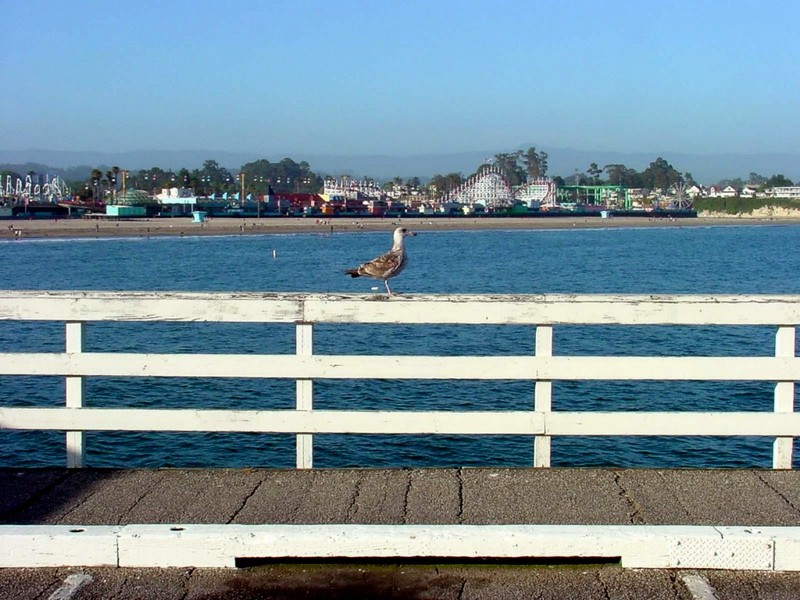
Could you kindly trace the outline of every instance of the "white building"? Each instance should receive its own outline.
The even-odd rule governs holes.
[[[754,198],[757,194],[757,190],[756,186],[748,184],[744,186],[740,192],[740,197],[745,198]]]
[[[690,197],[695,198],[703,196],[706,194],[706,190],[702,187],[695,184],[686,189],[686,194]]]
[[[343,177],[339,179],[329,177],[324,180],[324,186],[323,195],[342,197],[352,200],[362,197],[371,198],[381,198],[387,195],[383,189],[374,181],[360,181],[347,177]]]
[[[788,186],[786,187],[774,187],[770,190],[768,190],[768,194],[772,197],[780,198],[784,198],[796,200],[800,200],[800,186]]]

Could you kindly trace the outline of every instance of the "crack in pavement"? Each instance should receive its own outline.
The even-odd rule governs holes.
[[[456,477],[458,484],[458,507],[457,520],[458,524],[464,524],[464,495],[463,472],[463,468],[459,467],[456,472]]]
[[[757,477],[765,486],[776,494],[788,505],[796,512],[800,512],[800,507],[796,506],[787,496],[768,481],[760,474],[758,474]]]
[[[346,519],[348,522],[352,522],[354,516],[358,513],[359,509],[358,503],[358,499],[360,495],[360,490],[363,478],[360,473],[357,473],[357,477],[355,483],[354,490],[350,505],[347,510]]]
[[[457,595],[457,600],[463,600],[464,597],[464,593],[467,585],[467,581],[465,577],[464,579],[462,579],[461,585]]]
[[[313,483],[310,478],[304,478],[301,485],[298,493],[293,495],[294,500],[288,521],[295,524],[298,520],[298,516],[304,503],[304,499],[308,497],[313,486]]]
[[[672,589],[674,593],[674,598],[681,599],[685,597],[684,591],[686,590],[685,585],[682,585],[682,580],[679,579],[680,572],[668,570],[667,575]]]
[[[113,600],[119,598],[123,598],[123,592],[130,578],[126,574],[122,579],[114,594],[113,598],[108,599]],[[119,564],[119,561],[116,562]]]
[[[189,583],[196,568],[192,567],[185,572],[183,579],[182,577],[182,582],[183,594],[179,600],[186,600],[189,594]]]
[[[403,503],[403,512],[402,523],[407,525],[408,521],[408,507],[409,497],[411,492],[412,482],[412,471],[408,469],[407,474],[407,478],[406,487],[404,492]]]
[[[126,517],[132,513],[135,509],[155,488],[159,486],[166,476],[166,472],[160,472],[158,478],[154,481],[151,484],[128,508],[119,515],[116,524],[120,525],[127,521]]]
[[[621,474],[619,471],[614,471],[614,482],[617,486],[619,490],[619,495],[626,503],[629,509],[628,512],[628,517],[631,524],[644,524],[645,520],[641,514],[641,507],[631,495],[623,484]]]
[[[264,479],[259,479],[256,483],[252,490],[244,497],[240,505],[234,512],[227,520],[226,523],[228,524],[232,523],[246,506],[249,501],[256,493],[264,482]]]
[[[596,580],[598,581],[603,592],[605,600],[611,600],[611,596],[607,584],[603,579],[601,575],[601,571],[598,569],[595,573]]]

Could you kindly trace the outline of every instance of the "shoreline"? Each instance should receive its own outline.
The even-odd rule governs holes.
[[[350,218],[325,219],[308,217],[244,218],[212,218],[203,223],[196,223],[189,217],[156,218],[123,220],[57,219],[0,219],[0,240],[138,237],[173,236],[256,235],[298,233],[341,233],[363,231],[390,231],[399,225],[417,231],[580,229],[590,229],[628,227],[646,228],[681,227],[702,227],[742,225],[800,225],[800,218],[707,217],[683,218],[614,217],[606,219],[593,216],[574,215],[553,217],[462,217]]]

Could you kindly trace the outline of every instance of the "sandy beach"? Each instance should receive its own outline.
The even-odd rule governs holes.
[[[198,224],[187,217],[118,220],[96,219],[10,219],[0,221],[0,239],[23,239],[93,237],[140,237],[165,236],[245,235],[303,233],[337,233],[361,231],[388,231],[400,225],[419,231],[498,229],[551,229],[637,227],[705,227],[712,226],[800,224],[800,219],[784,218],[709,217],[675,219],[638,217],[614,217],[605,219],[594,216],[575,216],[510,218],[502,217],[364,218],[360,219],[348,218],[322,219],[309,217],[244,218],[214,218]]]

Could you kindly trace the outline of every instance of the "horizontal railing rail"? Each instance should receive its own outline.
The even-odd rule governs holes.
[[[313,467],[313,433],[509,435],[535,436],[533,465],[543,467],[551,465],[551,436],[774,436],[773,468],[792,468],[793,438],[800,435],[800,415],[794,412],[795,381],[800,380],[800,359],[795,356],[795,331],[800,319],[800,296],[710,295],[467,295],[362,296],[331,294],[249,293],[102,292],[0,291],[0,320],[59,321],[66,323],[65,352],[14,352],[0,347],[0,376],[56,376],[66,378],[66,400],[64,408],[0,406],[0,429],[66,430],[67,463],[71,468],[84,465],[84,431],[202,431],[292,433],[297,435],[297,468]],[[390,324],[528,325],[535,331],[535,354],[523,356],[409,356],[314,354],[312,341],[314,324]],[[512,380],[530,381],[535,384],[531,411],[386,411],[314,410],[312,381],[327,379]],[[766,381],[775,383],[773,412],[581,412],[552,410],[552,381]],[[553,329],[562,325],[613,325],[774,326],[775,346],[771,356],[554,356]],[[296,381],[296,410],[251,410],[86,408],[84,384],[87,377],[199,377],[291,379]],[[102,321],[147,322],[292,323],[296,328],[295,354],[162,354],[85,351],[85,323]]]

